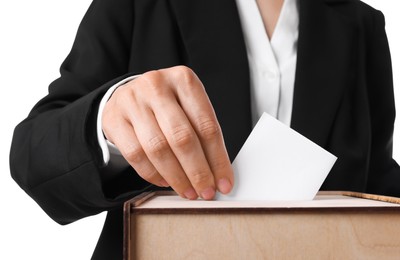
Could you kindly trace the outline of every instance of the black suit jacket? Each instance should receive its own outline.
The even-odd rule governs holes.
[[[122,253],[122,223],[121,206],[125,200],[151,187],[137,176],[131,168],[115,174],[113,178],[106,178],[95,130],[98,102],[112,84],[129,75],[181,64],[191,67],[203,82],[219,119],[230,158],[234,159],[251,130],[249,72],[246,50],[235,0],[94,0],[80,26],[72,50],[61,67],[61,77],[50,85],[49,94],[36,105],[27,118],[16,127],[10,154],[12,176],[19,184],[55,221],[64,224],[104,211],[109,211],[105,226],[93,258],[118,259]],[[299,0],[300,17],[297,65],[291,127],[336,155],[338,160],[321,189],[350,190],[400,196],[400,178],[399,167],[392,158],[392,136],[395,114],[390,56],[384,26],[383,14],[356,0]]]

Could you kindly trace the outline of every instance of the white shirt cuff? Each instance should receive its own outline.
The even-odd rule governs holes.
[[[136,78],[141,75],[135,75],[124,79],[110,87],[103,97],[99,105],[98,113],[97,118],[97,136],[99,145],[102,151],[103,159],[105,165],[109,164],[110,158],[110,154],[121,155],[121,154],[117,147],[113,144],[107,140],[105,138],[102,129],[102,116],[105,105],[115,90],[120,86]]]

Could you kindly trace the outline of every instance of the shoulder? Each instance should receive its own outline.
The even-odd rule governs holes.
[[[378,21],[384,23],[384,17],[381,11],[378,10],[362,1],[358,0],[322,0],[328,5],[336,12],[340,14],[343,18],[357,25],[357,27],[368,28],[372,28],[369,26],[373,26]]]
[[[330,6],[339,10],[353,12],[354,15],[354,12],[360,15],[367,15],[365,16],[372,15],[376,15],[377,13],[381,13],[380,11],[360,0],[321,0],[323,1]]]

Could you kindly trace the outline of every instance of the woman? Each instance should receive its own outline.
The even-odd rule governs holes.
[[[73,48],[61,68],[61,77],[50,85],[49,94],[35,106],[28,117],[15,130],[11,153],[11,171],[14,178],[55,221],[66,223],[107,210],[108,216],[93,259],[121,258],[122,250],[122,202],[152,186],[170,186],[183,197],[212,199],[216,191],[228,194],[234,183],[228,157],[233,159],[249,134],[260,112],[265,110],[329,151],[339,158],[321,189],[340,189],[399,196],[399,167],[391,157],[394,108],[390,56],[381,13],[358,1],[337,0],[261,1],[254,3],[226,0],[215,1],[95,0],[81,23]],[[109,147],[103,138],[103,133],[109,142],[115,144],[125,160],[111,151],[111,161],[107,157]]]

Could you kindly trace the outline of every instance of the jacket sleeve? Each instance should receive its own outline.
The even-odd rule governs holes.
[[[392,157],[393,141],[393,134],[395,115],[395,108],[393,86],[393,80],[390,53],[387,38],[385,31],[385,22],[383,14],[377,11],[371,20],[373,23],[373,29],[368,36],[366,67],[367,83],[369,102],[371,123],[371,140],[368,185],[368,192],[378,194],[396,196],[400,197],[400,167]]]
[[[44,210],[52,218],[59,223],[66,224],[81,218],[120,206],[129,197],[149,185],[136,176],[131,168],[116,174],[117,178],[105,181],[102,175],[103,167],[102,154],[97,141],[96,128],[97,111],[100,100],[109,87],[132,73],[128,74],[129,55],[133,23],[132,0],[93,0],[80,25],[71,51],[61,66],[59,78],[50,84],[48,94],[34,106],[27,118],[15,128],[10,153],[10,168],[12,177]],[[129,176],[128,180],[134,183],[128,187],[118,178],[122,176]],[[107,192],[109,186],[113,186],[113,192]],[[119,189],[115,190],[117,184],[122,184]]]

